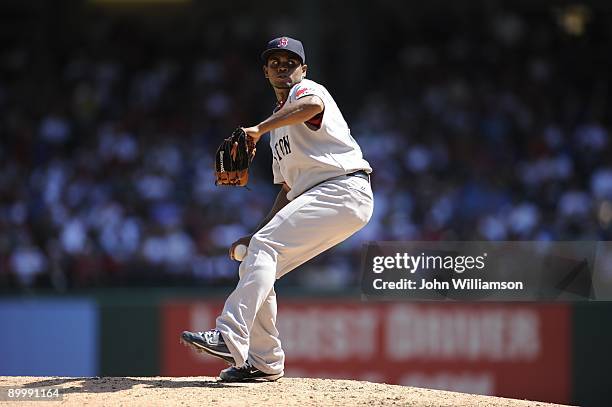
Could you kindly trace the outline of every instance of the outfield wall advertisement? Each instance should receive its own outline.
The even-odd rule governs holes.
[[[566,403],[570,401],[571,352],[570,309],[568,305],[473,303],[365,303],[350,301],[283,301],[279,306],[278,327],[287,357],[286,376],[346,378],[501,396]],[[199,375],[216,376],[226,365],[212,357],[194,352],[179,343],[179,336],[182,330],[206,330],[214,326],[215,319],[222,307],[221,302],[168,302],[161,306],[161,374],[170,376]]]

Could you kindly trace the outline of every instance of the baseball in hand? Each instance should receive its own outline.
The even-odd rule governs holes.
[[[247,246],[243,244],[238,244],[235,248],[233,253],[234,255],[235,260],[239,261],[243,260],[247,253]]]

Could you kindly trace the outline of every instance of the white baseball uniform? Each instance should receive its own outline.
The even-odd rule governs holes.
[[[361,149],[351,135],[349,128],[335,102],[326,89],[313,81],[305,79],[292,88],[283,108],[308,95],[317,95],[324,103],[324,111],[307,122],[278,128],[270,133],[270,145],[272,149],[274,182],[287,184],[291,188],[286,197],[291,201],[275,215],[270,222],[255,233],[249,244],[247,254],[239,268],[240,282],[226,301],[222,314],[216,319],[216,328],[221,332],[239,368],[248,360],[253,366],[266,373],[277,374],[284,370],[284,355],[276,326],[277,303],[274,288],[275,280],[312,258],[343,241],[367,224],[373,212],[373,194],[368,180],[347,174],[362,170],[369,173],[373,170],[362,155]]]

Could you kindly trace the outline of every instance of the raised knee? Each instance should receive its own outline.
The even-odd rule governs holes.
[[[273,243],[269,241],[261,235],[255,234],[251,239],[249,243],[247,254],[240,265],[239,272],[240,277],[241,277],[250,270],[259,266],[263,266],[265,267],[270,266],[270,268],[274,270],[278,257],[278,251],[273,247]]]
[[[271,255],[276,256],[276,251],[274,248],[272,243],[264,236],[258,233],[253,235],[250,241],[248,249],[249,253],[256,253],[263,250]]]
[[[252,237],[250,241],[248,246],[249,252],[255,252],[259,250],[263,247],[265,247],[265,243],[260,235],[256,233]]]

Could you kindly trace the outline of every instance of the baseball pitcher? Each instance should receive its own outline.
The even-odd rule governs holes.
[[[253,147],[264,133],[270,132],[270,146],[272,151],[274,183],[280,185],[280,191],[270,212],[252,235],[240,238],[230,247],[230,257],[234,259],[234,248],[240,244],[248,246],[247,252],[239,268],[240,279],[235,289],[227,299],[222,313],[216,320],[216,328],[203,332],[182,332],[181,339],[184,343],[226,360],[231,366],[219,373],[223,381],[276,380],[283,376],[285,357],[276,327],[277,305],[274,287],[275,280],[326,250],[345,240],[367,224],[373,212],[373,198],[369,175],[372,171],[334,100],[325,87],[306,78],[307,70],[304,48],[300,41],[287,37],[271,40],[262,54],[263,71],[274,91],[278,103],[272,115],[257,125],[241,129]],[[244,157],[253,157],[254,149],[243,142]],[[223,185],[228,174],[221,174],[216,180]],[[241,181],[230,181],[227,185],[243,185]],[[239,142],[227,144],[234,147],[234,157]],[[220,153],[226,159],[229,154]]]

